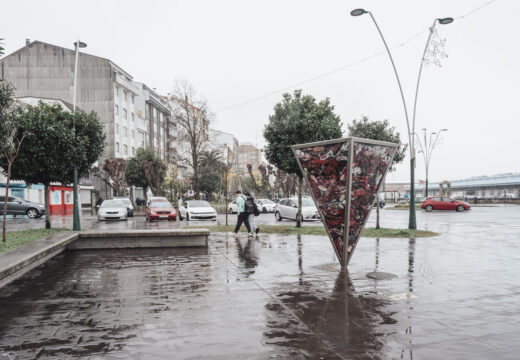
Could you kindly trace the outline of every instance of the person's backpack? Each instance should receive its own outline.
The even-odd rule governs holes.
[[[245,209],[246,213],[253,214],[255,213],[255,205],[256,205],[252,199],[250,198],[248,198],[246,202]]]
[[[258,207],[256,203],[254,203],[254,213],[255,217],[260,215],[260,212]]]

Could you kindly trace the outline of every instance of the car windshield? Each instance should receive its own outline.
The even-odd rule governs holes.
[[[125,207],[124,203],[120,200],[106,200],[101,204],[101,208],[110,208],[121,207]]]
[[[129,199],[115,199],[113,200],[117,200],[122,202],[126,205],[131,205],[131,203]]]
[[[150,205],[151,208],[171,208],[172,206],[169,202],[165,201],[152,201]]]
[[[188,204],[189,207],[211,207],[211,205],[206,201],[196,200],[194,201],[189,201]]]

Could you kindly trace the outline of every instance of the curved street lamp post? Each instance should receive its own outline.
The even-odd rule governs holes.
[[[415,129],[415,123],[417,99],[422,71],[422,68],[425,58],[435,26],[438,23],[445,25],[454,22],[452,18],[435,19],[433,24],[430,28],[430,33],[427,40],[420,67],[417,84],[414,105],[413,117],[411,127],[410,124],[405,98],[400,80],[392,55],[380,28],[373,15],[371,12],[363,9],[356,9],[351,11],[351,16],[360,16],[364,14],[369,14],[383,42],[392,65],[398,84],[405,114],[410,148],[410,198],[409,221],[408,229],[417,229],[416,219],[415,196],[415,143],[414,139]]]

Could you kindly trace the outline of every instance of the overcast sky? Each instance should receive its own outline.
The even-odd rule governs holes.
[[[455,17],[455,23],[438,27],[440,37],[446,39],[447,58],[442,60],[442,67],[428,66],[424,68],[418,104],[416,129],[427,128],[433,130],[448,128],[433,156],[430,172],[430,181],[519,171],[520,109],[520,51],[519,26],[520,0],[497,0],[470,14],[489,0],[454,0],[420,1],[415,0],[329,1],[247,1],[243,0],[179,1],[49,1],[3,0],[0,37],[4,39],[7,54],[24,46],[26,38],[71,48],[77,38],[89,44],[85,52],[110,59],[140,81],[164,94],[169,93],[176,78],[185,78],[207,97],[210,106],[217,116],[214,127],[234,134],[241,142],[248,141],[263,146],[262,130],[275,103],[281,99],[282,92],[299,88],[319,99],[329,97],[344,125],[363,115],[376,119],[387,119],[400,131],[403,141],[407,142],[405,117],[397,84],[387,54],[382,54],[351,66],[347,66],[385,50],[370,16],[350,17],[349,11],[360,6],[372,11],[391,47],[402,82],[411,119],[417,74],[429,27],[436,17]],[[396,172],[388,175],[388,181],[405,181],[410,177],[407,158]],[[424,179],[424,162],[419,158],[416,177]]]

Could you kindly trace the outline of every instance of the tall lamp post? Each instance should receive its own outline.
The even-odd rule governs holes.
[[[80,213],[78,201],[78,179],[76,159],[75,158],[73,166],[73,231],[77,231],[81,230],[80,217]],[[73,95],[73,104],[74,126],[74,132],[76,138],[75,118],[76,102],[77,76],[77,74],[79,51],[79,48],[85,48],[87,45],[79,40],[74,43],[75,49],[75,61],[74,72]]]
[[[414,139],[415,127],[415,113],[417,102],[417,98],[420,80],[422,71],[422,67],[435,25],[439,22],[441,24],[448,24],[452,22],[453,18],[435,19],[433,26],[430,28],[430,32],[423,55],[417,85],[412,124],[410,127],[410,123],[405,98],[400,80],[392,55],[380,28],[372,13],[363,9],[356,9],[351,11],[351,16],[360,16],[368,13],[377,29],[386,49],[388,55],[390,59],[399,88],[405,114],[410,148],[410,195],[409,218],[409,229],[417,229],[416,219],[415,196],[415,143]]]
[[[420,147],[419,153],[422,153],[425,165],[425,172],[426,176],[425,187],[425,197],[428,197],[428,188],[429,168],[431,157],[434,149],[438,142],[439,137],[441,133],[446,131],[449,129],[442,129],[436,132],[431,132],[428,139],[427,133],[427,129],[423,127],[423,143],[417,134],[417,140]]]

